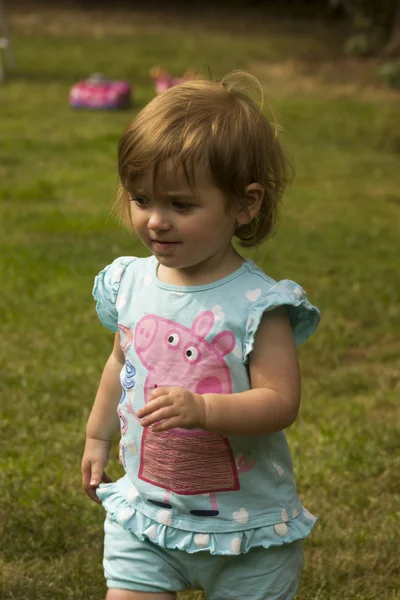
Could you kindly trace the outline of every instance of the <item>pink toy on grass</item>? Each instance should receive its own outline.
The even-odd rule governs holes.
[[[132,91],[128,82],[108,79],[95,72],[89,79],[74,84],[70,91],[69,100],[71,108],[102,109],[120,109],[129,108],[132,103]]]
[[[165,69],[159,66],[151,68],[150,74],[153,80],[155,88],[156,93],[159,94],[176,85],[184,82],[188,80],[193,79],[195,73],[190,69],[185,73],[183,77],[176,77],[172,75]]]

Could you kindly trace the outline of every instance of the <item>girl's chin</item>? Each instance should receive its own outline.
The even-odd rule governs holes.
[[[165,267],[170,269],[174,269],[178,271],[184,271],[188,269],[192,269],[196,267],[195,263],[193,265],[184,261],[180,258],[170,255],[165,255],[152,252],[159,264]]]

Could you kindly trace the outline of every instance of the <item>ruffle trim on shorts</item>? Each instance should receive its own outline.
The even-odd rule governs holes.
[[[207,551],[214,555],[235,555],[248,552],[251,548],[258,547],[268,548],[303,539],[308,536],[317,520],[309,511],[304,508],[293,518],[270,525],[239,531],[211,533],[197,532],[191,532],[171,526],[171,513],[166,510],[161,510],[158,515],[158,521],[146,516],[129,503],[114,484],[102,484],[97,490],[97,494],[108,514],[118,522],[124,528],[131,531],[141,540],[149,540],[164,548],[183,550],[191,554],[201,551]]]

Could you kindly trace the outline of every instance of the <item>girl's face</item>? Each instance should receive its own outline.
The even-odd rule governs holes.
[[[218,265],[228,257],[236,255],[231,242],[236,225],[236,219],[240,211],[238,207],[226,208],[226,200],[221,190],[214,185],[206,168],[199,168],[196,172],[196,189],[191,189],[181,167],[176,170],[171,167],[164,175],[154,182],[152,171],[135,181],[134,188],[130,190],[131,202],[131,222],[136,233],[143,243],[155,256],[162,266],[192,274]]]

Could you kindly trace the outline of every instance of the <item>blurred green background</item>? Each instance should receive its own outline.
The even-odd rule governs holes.
[[[116,143],[127,123],[155,95],[149,69],[160,64],[179,77],[190,66],[216,78],[233,69],[243,68],[260,78],[266,97],[266,107],[282,126],[282,140],[295,159],[297,176],[286,197],[277,234],[265,245],[249,253],[273,278],[292,278],[304,286],[312,302],[320,307],[323,317],[318,333],[299,351],[303,374],[303,403],[297,422],[288,432],[301,499],[320,520],[305,544],[306,560],[299,600],[394,600],[400,596],[399,548],[399,300],[400,134],[399,93],[380,73],[381,64],[396,64],[396,54],[385,55],[382,45],[366,52],[349,53],[348,40],[360,33],[350,19],[336,17],[306,3],[298,10],[294,1],[273,12],[270,3],[234,3],[229,7],[160,4],[145,8],[136,3],[110,6],[95,3],[49,6],[45,4],[6,5],[14,68],[0,85],[0,399],[0,599],[5,600],[97,600],[106,594],[101,565],[103,510],[85,497],[80,484],[80,464],[86,423],[101,372],[113,339],[97,320],[91,294],[94,275],[118,255],[145,255],[145,250],[109,216],[116,183]],[[129,80],[134,88],[134,108],[120,112],[73,111],[67,104],[70,86],[94,72]],[[115,478],[121,473],[115,443],[108,472]],[[180,600],[202,599],[199,592],[186,592]]]

